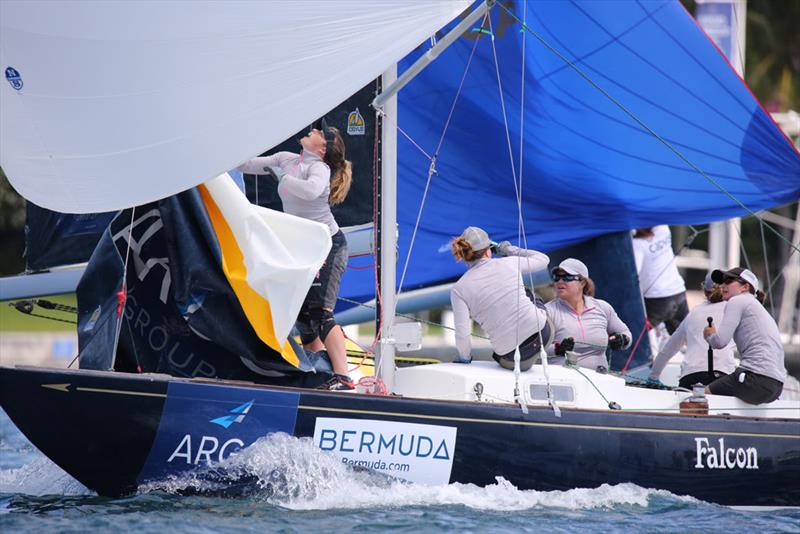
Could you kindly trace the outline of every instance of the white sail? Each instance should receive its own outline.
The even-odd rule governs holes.
[[[297,357],[287,341],[309,287],[331,248],[331,236],[326,225],[251,204],[229,176],[225,174],[207,182],[199,188],[219,245],[224,273],[254,331],[264,343],[282,354],[285,359],[294,365],[298,365]]]
[[[192,1],[100,2],[91,0],[23,1],[0,1],[0,67],[6,78],[0,85],[0,163],[17,191],[32,202],[57,211],[78,213],[108,211],[155,200],[201,184],[278,143],[333,108],[418,45],[471,4],[470,0],[335,0],[211,2]]]

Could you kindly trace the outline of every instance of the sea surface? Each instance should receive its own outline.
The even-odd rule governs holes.
[[[521,491],[502,478],[488,488],[459,483],[434,488],[403,483],[368,472],[352,470],[327,453],[322,453],[309,441],[281,435],[263,439],[237,457],[238,468],[256,482],[244,497],[185,496],[180,493],[191,481],[176,479],[157,487],[141,488],[138,494],[118,499],[101,498],[77,482],[36,450],[16,428],[4,412],[0,411],[0,532],[133,532],[141,533],[270,532],[385,531],[423,533],[432,532],[633,532],[800,532],[800,510],[781,510],[765,512],[739,511],[663,491],[626,484],[554,492]]]

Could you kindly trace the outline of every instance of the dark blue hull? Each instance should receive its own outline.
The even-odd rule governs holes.
[[[726,505],[751,506],[800,506],[800,421],[716,416],[699,416],[563,409],[560,419],[548,408],[530,408],[528,415],[514,405],[420,400],[359,395],[216,381],[203,382],[112,373],[0,368],[0,405],[35,446],[83,484],[103,495],[114,496],[132,492],[142,483],[217,463],[269,432],[284,432],[299,437],[312,437],[320,448],[334,452],[348,464],[403,470],[398,476],[422,481],[493,484],[500,475],[521,489],[558,490],[628,482]],[[390,464],[379,465],[378,457]]]

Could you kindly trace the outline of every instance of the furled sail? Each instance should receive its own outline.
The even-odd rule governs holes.
[[[172,195],[211,179],[277,143],[330,110],[412,50],[471,3],[464,0],[394,0],[366,3],[360,0],[229,1],[96,2],[91,0],[11,1],[0,2],[0,66],[6,78],[0,89],[0,163],[19,194],[44,207],[66,213],[103,212],[141,204]]]

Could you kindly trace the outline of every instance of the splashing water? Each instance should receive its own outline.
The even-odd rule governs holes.
[[[238,454],[211,468],[181,475],[142,486],[140,492],[163,491],[170,493],[231,494],[244,495],[292,510],[362,509],[385,506],[404,507],[435,505],[462,505],[478,510],[494,510],[499,511],[543,508],[591,509],[627,505],[646,507],[652,496],[668,497],[687,502],[697,502],[689,497],[677,497],[665,491],[644,489],[633,484],[605,485],[592,489],[585,488],[559,491],[520,490],[504,478],[498,476],[497,483],[486,487],[457,483],[441,486],[413,484],[370,471],[355,469],[342,463],[335,455],[318,450],[310,438],[297,438],[281,433],[262,438]]]
[[[87,495],[93,493],[47,458],[43,456],[29,446],[28,450],[16,448],[4,440],[0,444],[0,455],[13,454],[30,460],[19,468],[0,469],[0,494],[21,493],[31,495],[46,495],[50,494],[71,495]]]

